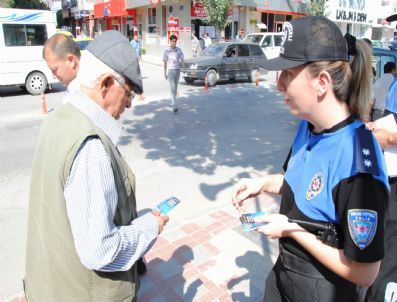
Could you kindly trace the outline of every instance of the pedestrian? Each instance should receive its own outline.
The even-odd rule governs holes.
[[[211,38],[210,38],[208,33],[205,33],[203,40],[204,40],[204,48],[208,48],[207,47],[212,44],[212,42]]]
[[[392,113],[397,122],[397,77],[395,77],[392,83],[389,88],[386,99],[386,103],[384,112],[384,116],[386,116]]]
[[[46,62],[48,67],[51,71],[54,77],[58,79],[62,83],[67,86],[74,80],[77,74],[79,67],[79,63],[81,54],[79,48],[72,38],[61,33],[57,33],[47,40],[44,45],[43,50],[43,57]]]
[[[130,43],[134,50],[138,58],[141,59],[141,44],[139,40],[138,34],[134,34],[133,38],[130,42]]]
[[[165,49],[163,57],[164,67],[164,76],[166,80],[168,79],[170,87],[171,93],[171,98],[170,105],[173,109],[174,113],[178,113],[178,107],[176,101],[176,97],[179,80],[180,74],[180,69],[184,64],[184,55],[181,49],[176,46],[177,40],[176,35],[170,35],[170,48]]]
[[[24,284],[27,301],[135,301],[139,283],[135,262],[150,249],[168,218],[155,211],[137,218],[135,194],[135,176],[117,148],[122,129],[118,120],[125,109],[130,107],[133,93],[143,93],[142,80],[137,57],[128,41],[120,32],[111,30],[105,32],[92,41],[82,55],[78,74],[76,78],[77,88],[71,91],[70,102],[57,109],[41,126],[33,162],[29,201],[26,264]]]
[[[199,41],[195,34],[194,30],[192,33],[192,53],[193,57],[194,57],[198,56],[201,52],[201,49]]]
[[[387,94],[396,74],[396,66],[394,62],[387,62],[384,66],[383,71],[384,69],[384,74],[375,82],[374,87],[374,101],[372,113],[371,117],[372,121],[374,121],[382,117],[384,113]]]
[[[293,115],[301,119],[295,138],[284,166],[284,174],[270,174],[261,178],[240,180],[233,190],[233,203],[239,211],[244,211],[243,202],[264,192],[282,194],[279,214],[269,214],[257,217],[256,221],[264,221],[268,223],[258,230],[271,239],[279,239],[279,256],[266,281],[264,302],[287,301],[304,302],[308,301],[343,302],[357,301],[362,293],[358,286],[369,287],[375,279],[384,253],[384,224],[389,192],[386,170],[380,146],[361,120],[366,113],[370,99],[369,87],[371,67],[371,50],[365,42],[357,39],[352,59],[349,64],[347,44],[338,27],[326,17],[308,16],[286,22],[282,48],[279,57],[264,62],[264,68],[270,70],[281,70],[277,84],[278,90],[283,93],[285,102]]]

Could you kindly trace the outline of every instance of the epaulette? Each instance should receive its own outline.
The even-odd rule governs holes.
[[[374,139],[372,134],[370,130],[363,126],[355,129],[355,167],[356,172],[361,173],[371,174],[376,176],[380,176],[377,156],[375,150]]]

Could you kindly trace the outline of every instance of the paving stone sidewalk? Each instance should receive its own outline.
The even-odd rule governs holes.
[[[231,206],[225,206],[211,208],[207,211],[193,217],[186,217],[166,226],[166,230],[162,233],[149,253],[145,255],[148,271],[141,279],[141,285],[138,295],[138,302],[168,302],[189,301],[206,302],[210,301],[217,302],[237,301],[242,302],[254,302],[261,301],[264,291],[265,278],[272,267],[278,253],[276,241],[267,241],[263,235],[256,232],[242,232],[237,213]],[[276,211],[278,207],[278,201],[272,198],[267,197],[260,200],[262,211]],[[27,302],[21,293],[18,297],[9,298],[6,302]]]

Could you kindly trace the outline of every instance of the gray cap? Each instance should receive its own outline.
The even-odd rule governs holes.
[[[86,49],[98,59],[118,73],[131,81],[133,85],[133,91],[138,94],[143,94],[143,89],[142,80],[138,58],[133,48],[130,44],[126,37],[122,35],[119,31],[111,30],[106,31],[89,43]]]

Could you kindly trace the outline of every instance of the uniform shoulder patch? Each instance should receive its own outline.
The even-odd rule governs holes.
[[[323,189],[324,185],[324,178],[322,173],[320,172],[314,175],[310,182],[309,187],[306,193],[306,200],[308,200],[308,201],[320,194]]]
[[[363,209],[352,209],[348,211],[347,217],[348,221],[349,231],[351,238],[357,247],[361,250],[365,249],[372,241],[376,232],[377,226],[378,221],[377,212],[371,210]]]
[[[355,164],[356,172],[363,173],[371,174],[376,176],[380,176],[378,164],[372,133],[367,129],[363,127],[358,127],[360,128],[355,129]]]

